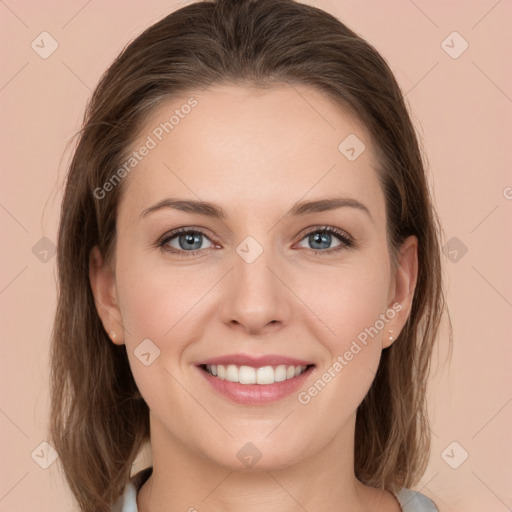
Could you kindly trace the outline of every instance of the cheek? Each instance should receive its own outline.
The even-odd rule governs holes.
[[[302,286],[301,296],[307,297],[306,302],[316,317],[320,319],[326,333],[331,334],[323,338],[331,341],[332,348],[343,349],[347,342],[356,337],[359,333],[372,326],[386,310],[389,287],[389,274],[383,261],[375,264],[367,265],[348,266],[337,269],[331,268],[317,272],[313,281],[309,279],[309,284],[304,282]]]
[[[212,277],[207,278],[176,268],[172,268],[168,265],[150,264],[142,258],[119,259],[116,274],[117,289],[125,336],[125,343],[131,369],[139,390],[151,409],[161,410],[162,390],[179,401],[182,394],[180,387],[173,377],[178,377],[178,366],[181,361],[181,357],[187,346],[199,335],[197,327],[199,310],[198,303],[211,286]],[[191,405],[182,403],[183,407]]]
[[[190,319],[194,317],[194,309],[215,281],[211,273],[188,271],[178,265],[173,266],[164,262],[148,263],[149,258],[143,255],[139,258],[120,260],[116,272],[117,286],[124,326],[127,331],[128,340],[132,343],[136,341],[134,337],[153,337],[157,340],[166,339],[192,323]]]
[[[187,363],[186,354],[187,347],[203,337],[205,308],[208,302],[206,296],[219,279],[212,271],[205,268],[201,271],[187,271],[180,265],[171,266],[166,261],[149,264],[147,256],[138,258],[119,259],[116,274],[117,285],[123,324],[125,332],[125,342],[132,372],[139,388],[149,405],[153,399],[157,399],[157,390],[174,386],[172,376],[180,374]]]
[[[331,426],[333,435],[344,421],[357,409],[369,390],[378,368],[382,351],[381,338],[386,335],[386,325],[380,318],[386,311],[386,295],[383,282],[376,280],[378,276],[374,275],[372,280],[367,276],[361,276],[339,280],[328,295],[330,300],[317,301],[315,306],[322,323],[317,332],[316,337],[323,346],[326,355],[318,369],[316,378],[310,387],[303,390],[299,397],[299,403],[307,405],[311,405],[315,411],[327,404],[336,412],[336,420],[332,420]],[[329,326],[328,332],[322,324]]]
[[[340,411],[353,411],[358,407],[372,384],[380,361],[382,347],[381,340],[387,333],[386,316],[390,276],[385,255],[378,260],[358,260],[357,264],[345,266],[337,269],[327,268],[316,274],[313,286],[309,285],[308,305],[314,313],[311,317],[311,325],[315,325],[315,337],[324,347],[326,356],[323,360],[314,388],[305,391],[302,402],[329,403]],[[302,294],[306,292],[306,285],[303,285]]]

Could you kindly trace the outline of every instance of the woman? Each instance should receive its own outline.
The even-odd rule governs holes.
[[[59,297],[53,333],[51,435],[67,479],[81,511],[262,510],[419,511],[438,510],[428,498],[411,490],[426,469],[430,441],[425,392],[430,360],[444,306],[437,223],[417,140],[396,80],[376,50],[332,16],[316,8],[287,0],[219,0],[189,4],[152,26],[128,46],[105,73],[90,102],[67,179],[58,240]],[[130,471],[135,458],[147,440],[151,442],[153,466],[132,476]]]

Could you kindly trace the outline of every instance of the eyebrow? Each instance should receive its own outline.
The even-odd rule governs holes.
[[[169,208],[189,213],[206,216],[222,220],[227,218],[227,214],[225,210],[219,206],[207,201],[183,200],[172,198],[166,198],[152,206],[143,210],[139,217],[141,219],[154,212],[165,208]],[[369,210],[364,204],[352,198],[328,198],[324,199],[297,202],[283,217],[299,216],[347,207],[355,208],[366,213],[373,222],[373,219]]]

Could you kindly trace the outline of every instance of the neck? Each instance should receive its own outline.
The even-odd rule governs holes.
[[[190,449],[177,439],[157,420],[151,416],[151,438],[153,457],[153,473],[138,493],[137,502],[139,512],[166,512],[207,510],[211,512],[236,512],[242,510],[246,512],[294,512],[306,510],[327,510],[341,512],[370,512],[374,510],[396,512],[400,510],[395,499],[389,492],[365,486],[355,478],[353,457],[355,417],[350,418],[347,427],[312,457],[305,459],[298,458],[294,464],[283,467],[266,467],[259,463],[249,469],[224,466]]]

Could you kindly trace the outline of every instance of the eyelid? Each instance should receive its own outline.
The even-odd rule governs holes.
[[[195,249],[190,251],[180,250],[173,248],[168,250],[164,247],[169,241],[182,233],[194,233],[202,235],[206,238],[213,244],[220,245],[216,237],[208,233],[206,229],[194,226],[186,226],[173,229],[168,231],[157,240],[155,246],[161,248],[167,252],[180,256],[190,256],[202,254],[209,249]],[[309,235],[319,232],[326,232],[335,236],[340,241],[340,245],[327,249],[318,249],[306,248],[307,250],[316,254],[321,253],[328,254],[333,253],[350,248],[355,244],[353,237],[343,230],[334,226],[326,225],[310,226],[301,231],[298,236],[300,242]]]
[[[186,257],[203,255],[211,248],[201,249],[196,249],[191,251],[187,251],[169,247],[166,247],[169,241],[184,233],[196,233],[205,237],[214,245],[218,244],[215,237],[207,233],[205,229],[192,226],[186,226],[173,229],[166,232],[152,245],[156,248],[178,257]]]
[[[299,233],[300,239],[299,241],[303,239],[304,237],[317,232],[327,232],[336,236],[341,237],[342,241],[345,238],[347,242],[355,243],[354,239],[349,233],[342,229],[334,226],[328,225],[313,225],[315,226],[310,226]]]

